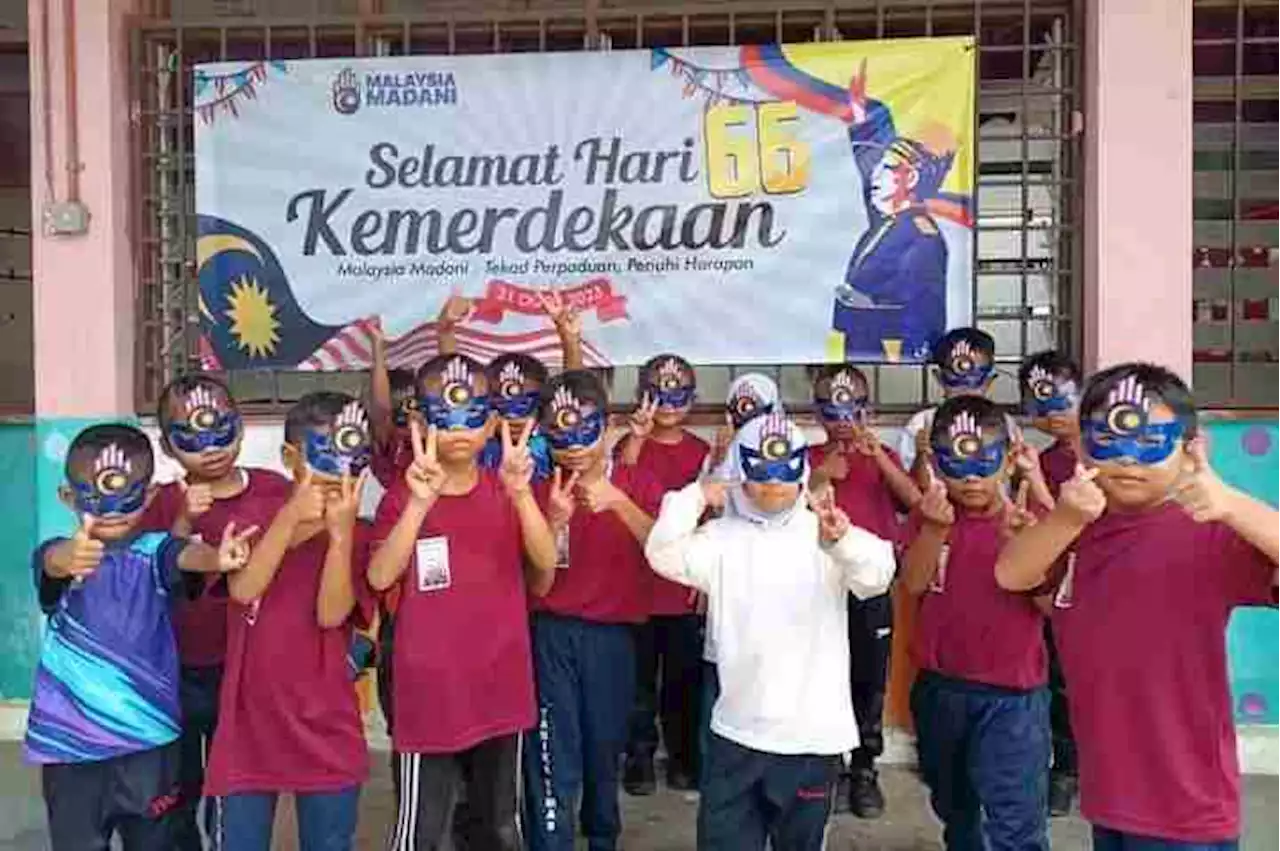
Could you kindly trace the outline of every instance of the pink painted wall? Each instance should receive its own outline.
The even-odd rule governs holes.
[[[1190,381],[1192,370],[1192,4],[1187,0],[1089,0],[1086,12],[1086,156],[1084,320],[1086,368],[1093,369],[1137,359],[1162,362]]]
[[[53,189],[60,200],[66,196],[68,161],[65,148],[68,127],[63,62],[66,29],[62,26],[62,2],[29,1],[31,76],[34,311],[36,410],[38,416],[103,416],[130,412],[134,409],[135,279],[130,241],[130,177],[127,13],[133,10],[133,0],[96,0],[75,3],[75,58],[78,88],[74,114],[78,123],[81,197],[92,215],[87,235],[45,236],[41,222],[49,191],[46,178],[44,90],[50,94]],[[48,63],[41,62],[40,15],[47,6],[50,10]]]

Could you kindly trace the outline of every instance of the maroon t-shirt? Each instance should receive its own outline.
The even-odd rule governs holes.
[[[205,579],[201,593],[196,598],[176,597],[172,618],[178,643],[181,664],[185,667],[215,667],[223,664],[227,640],[227,613],[228,599],[225,576],[210,576]],[[192,521],[193,533],[212,546],[218,546],[227,522],[234,522],[240,531],[254,524],[245,518],[260,516],[259,502],[287,498],[291,488],[290,480],[272,471],[255,468],[242,468],[247,480],[245,489],[234,497],[215,500],[209,510]],[[182,512],[185,499],[183,491],[175,481],[159,488],[142,522],[143,528],[168,531]]]
[[[402,481],[406,470],[414,460],[406,429],[397,428],[386,442],[375,442],[370,467],[372,475],[385,490],[389,490],[393,485]]]
[[[1078,463],[1077,455],[1070,444],[1061,440],[1057,440],[1040,454],[1040,464],[1042,473],[1053,497],[1057,499],[1062,484],[1073,477]]]
[[[374,615],[374,599],[367,582],[369,526],[358,522],[351,562],[356,605],[345,626],[322,630],[317,621],[317,598],[329,537],[324,531],[287,551],[269,587],[259,600],[249,605],[229,603],[228,646],[219,710],[219,720],[206,773],[206,796],[265,791],[286,792],[334,791],[362,784],[367,778],[369,765],[361,715],[347,660],[353,625],[367,627]],[[284,502],[283,498],[252,519],[265,530]]]
[[[418,543],[400,582],[393,655],[394,746],[397,751],[415,753],[455,753],[496,737],[531,729],[536,718],[521,529],[515,508],[496,474],[482,470],[477,486],[467,495],[438,497],[418,532]],[[388,491],[378,509],[372,536],[377,543],[387,539],[409,501],[408,487],[402,483]]]
[[[536,612],[548,612],[602,623],[641,623],[650,616],[650,570],[641,544],[613,510],[594,513],[580,504],[569,523],[567,567],[558,569],[552,590],[545,598],[531,598],[531,609]],[[610,479],[643,511],[656,518],[663,494],[661,486],[647,473],[635,467],[615,464]],[[540,504],[545,507],[550,484],[543,482],[534,486]]]
[[[665,492],[681,489],[697,479],[709,450],[708,444],[692,433],[684,431],[678,443],[670,444],[649,440],[645,440],[635,467],[647,472]],[[650,613],[656,615],[683,615],[695,612],[695,602],[689,588],[650,573],[651,597]]]
[[[995,563],[1002,545],[1002,518],[968,514],[956,508],[956,521],[951,529],[933,582],[920,601],[911,656],[918,667],[948,677],[1011,689],[1028,690],[1045,685],[1048,677],[1046,649],[1043,635],[1044,617],[1031,596],[1011,593],[1000,588],[995,580]],[[923,522],[917,514],[909,520],[908,537],[914,540]]]
[[[1214,843],[1236,839],[1240,833],[1239,779],[1224,635],[1232,608],[1241,605],[1276,605],[1275,564],[1223,524],[1198,524],[1172,503],[1139,514],[1108,513],[1087,528],[1064,558],[1065,573],[1055,597],[1053,629],[1067,687],[1078,750],[1082,813],[1089,821],[1119,831],[1191,843]]]
[[[845,479],[832,482],[837,506],[847,514],[853,524],[897,545],[902,539],[902,529],[898,519],[901,508],[875,459],[851,449],[845,453],[848,473]],[[832,448],[829,444],[810,448],[809,461],[812,469],[817,469],[825,460]],[[885,453],[898,468],[902,467],[899,457],[892,448],[883,447]]]

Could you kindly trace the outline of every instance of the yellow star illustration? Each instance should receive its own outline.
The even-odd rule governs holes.
[[[252,358],[273,353],[279,340],[278,331],[280,323],[275,316],[277,307],[271,303],[267,293],[255,279],[243,276],[231,284],[226,315],[231,321],[231,333],[239,348],[248,352]]]

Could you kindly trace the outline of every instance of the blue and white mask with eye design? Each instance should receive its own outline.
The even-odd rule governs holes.
[[[738,443],[737,449],[742,480],[760,483],[771,482],[795,483],[803,481],[807,470],[805,441],[796,427],[782,414],[771,414],[757,420],[761,428],[749,430],[758,438],[753,442],[745,440]]]
[[[946,387],[954,389],[978,389],[985,385],[994,369],[994,365],[985,359],[965,340],[960,340],[953,347],[945,363],[941,364],[939,377],[942,384]]]
[[[426,393],[420,401],[420,407],[428,424],[440,430],[469,430],[481,428],[486,424],[490,411],[489,397],[478,392],[476,377],[467,362],[458,357],[448,362],[442,375],[442,387],[439,393]]]
[[[972,477],[988,478],[999,472],[1005,460],[1006,450],[1005,441],[999,439],[985,443],[982,430],[971,412],[961,411],[950,424],[945,442],[935,442],[934,452],[939,471],[948,479],[961,480]]]
[[[166,436],[173,447],[182,452],[193,454],[205,451],[226,449],[234,444],[241,432],[241,418],[221,393],[215,394],[209,387],[201,385],[192,389],[183,401],[185,413],[182,417],[170,423],[166,431]]]
[[[868,411],[868,398],[863,387],[851,371],[843,370],[831,377],[826,397],[817,399],[820,415],[825,420],[839,422],[864,422]]]
[[[547,438],[553,449],[568,450],[593,447],[602,437],[605,425],[605,413],[594,406],[582,403],[569,388],[562,385],[556,391],[550,403],[545,429]]]
[[[94,460],[90,482],[71,480],[77,512],[97,517],[132,514],[144,508],[148,482],[136,473],[134,463],[117,444],[111,443],[101,449]]]
[[[748,422],[757,417],[769,414],[782,412],[779,391],[775,382],[766,376],[758,373],[748,373],[737,378],[730,386],[726,402],[726,406],[732,425],[735,429],[740,429]]]
[[[1095,416],[1082,422],[1082,435],[1085,452],[1094,460],[1147,465],[1158,464],[1169,458],[1177,448],[1178,442],[1185,434],[1185,425],[1177,420],[1165,423],[1150,423],[1151,398],[1135,376],[1128,376],[1120,381],[1109,393],[1107,404],[1101,413],[1101,417]]]
[[[493,406],[502,418],[510,420],[524,419],[535,415],[540,401],[540,388],[530,387],[520,366],[514,362],[507,362],[498,375],[497,390],[493,395]]]
[[[1025,407],[1027,415],[1033,417],[1047,417],[1070,411],[1079,402],[1079,391],[1075,382],[1068,379],[1057,379],[1041,367],[1036,366],[1029,371],[1026,381],[1027,397]]]
[[[677,411],[689,407],[694,401],[696,390],[694,378],[687,368],[674,358],[666,358],[659,363],[650,375],[647,383],[641,390],[642,395],[654,400],[659,408],[670,411]]]
[[[308,428],[304,440],[304,456],[309,467],[316,472],[337,477],[345,475],[358,476],[372,461],[372,439],[367,415],[360,402],[352,401],[346,404],[334,421],[329,432]]]

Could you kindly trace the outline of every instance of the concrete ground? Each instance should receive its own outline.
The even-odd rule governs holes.
[[[884,818],[874,821],[860,821],[846,814],[836,818],[829,851],[911,851],[940,848],[938,828],[929,811],[924,791],[916,777],[905,769],[889,768],[882,775],[889,808]],[[689,851],[694,848],[694,819],[697,805],[695,796],[663,791],[653,797],[637,799],[623,796],[625,830],[622,845],[623,851]],[[16,743],[0,743],[0,851],[45,851],[46,847],[38,774],[21,764]],[[1280,846],[1276,815],[1280,798],[1276,777],[1250,776],[1245,781],[1245,834],[1242,851],[1272,851]],[[387,828],[393,819],[395,806],[384,754],[375,754],[375,772],[363,796],[358,849],[382,848]],[[1058,851],[1082,851],[1089,847],[1087,825],[1075,817],[1052,821],[1052,847]],[[296,849],[289,806],[284,806],[278,819],[275,849],[283,851]]]

